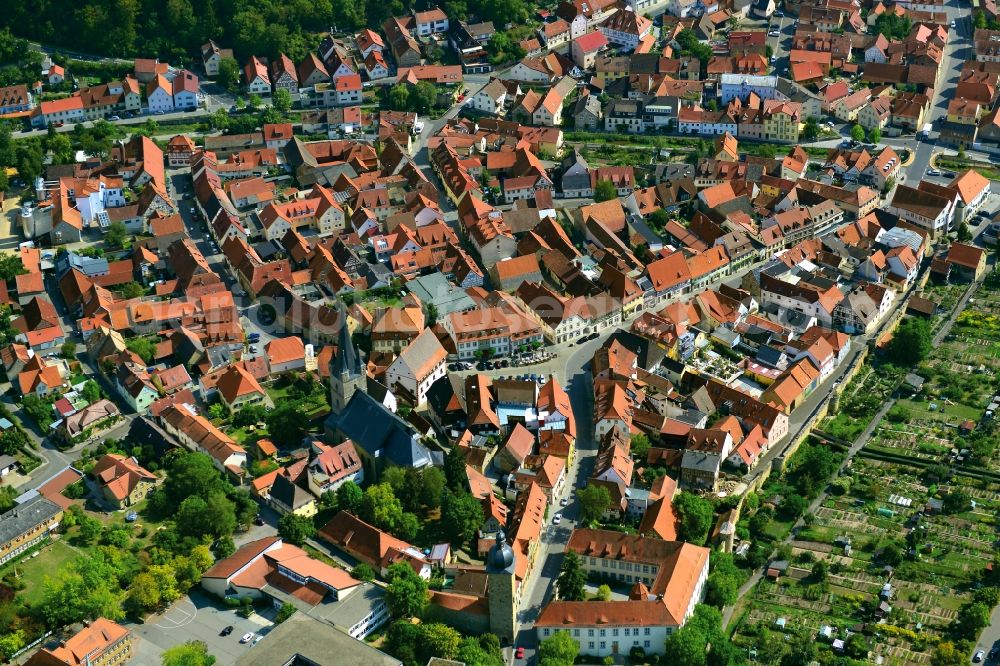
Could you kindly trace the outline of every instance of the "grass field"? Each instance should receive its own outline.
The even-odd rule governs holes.
[[[43,583],[46,576],[52,576],[66,566],[68,562],[80,556],[80,553],[61,539],[49,541],[36,551],[38,556],[23,558],[7,564],[0,571],[0,579],[14,569],[26,587],[20,593],[30,605],[41,600]]]

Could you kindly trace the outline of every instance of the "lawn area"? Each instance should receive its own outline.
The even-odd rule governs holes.
[[[0,570],[0,579],[11,570],[16,570],[20,578],[26,584],[24,589],[21,593],[29,604],[37,603],[41,598],[43,583],[46,576],[52,576],[81,554],[75,550],[62,539],[56,539],[47,542],[34,552],[40,553],[35,557],[23,557],[5,565]]]
[[[948,416],[964,419],[976,420],[981,416],[983,410],[961,404],[950,404],[942,400],[935,400],[936,410],[932,411],[930,407],[930,402],[926,401],[906,399],[900,399],[897,403],[911,410],[914,419],[940,419],[949,420]]]

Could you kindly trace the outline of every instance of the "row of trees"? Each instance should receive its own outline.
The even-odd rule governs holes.
[[[387,639],[384,649],[408,666],[424,666],[434,657],[462,662],[469,666],[502,666],[503,662],[499,639],[493,634],[488,633],[477,636],[463,638],[459,632],[445,624],[435,623],[414,624],[401,619],[392,625],[387,633]]]

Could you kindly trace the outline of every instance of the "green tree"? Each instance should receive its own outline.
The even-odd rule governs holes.
[[[782,656],[779,666],[807,666],[816,659],[816,642],[810,637],[803,637],[799,636],[791,644],[789,652]]]
[[[234,505],[226,499],[224,494],[220,492],[211,492],[204,497],[198,496],[191,496],[184,500],[177,509],[176,521],[179,532],[184,535],[200,538],[207,536],[215,538],[231,535],[235,530],[237,523]]]
[[[590,484],[584,488],[577,491],[577,498],[580,504],[580,513],[581,521],[585,523],[590,523],[595,522],[601,519],[606,511],[611,507],[611,499],[610,494],[605,487],[594,484]]]
[[[820,130],[818,120],[814,117],[808,117],[804,123],[803,132],[803,137],[805,141],[810,142],[814,141],[818,138]]]
[[[566,551],[560,569],[560,573],[556,583],[556,587],[559,598],[568,601],[584,601],[584,589],[587,577],[586,573],[583,569],[580,557],[573,551]]]
[[[21,629],[8,629],[0,638],[0,659],[7,661],[13,658],[13,656],[27,644],[24,633]]]
[[[18,427],[14,427],[6,430],[0,433],[0,453],[14,456],[19,451],[29,445],[29,441],[27,436],[22,429]]]
[[[617,198],[617,191],[613,183],[610,180],[602,179],[597,181],[594,187],[594,193],[593,197],[595,202],[602,202]]]
[[[959,637],[970,640],[974,640],[985,627],[989,625],[990,621],[991,609],[987,604],[979,602],[974,602],[963,605],[959,610],[954,622],[954,626],[955,632]]]
[[[256,424],[265,420],[267,413],[263,405],[246,405],[240,408],[235,414],[233,418],[233,425],[237,427],[244,427]]]
[[[466,664],[466,666],[505,666],[499,648],[499,644],[497,644],[496,652],[491,652],[484,643],[483,639],[489,636],[496,640],[496,636],[491,634],[488,634],[477,637],[468,637],[463,639],[455,656],[456,661]]]
[[[428,623],[423,626],[421,638],[425,649],[434,656],[444,659],[452,659],[458,651],[462,638],[460,633],[447,625],[439,623]]]
[[[247,106],[251,109],[256,109],[260,107],[262,103],[261,97],[257,94],[249,94],[247,101]]]
[[[22,407],[24,411],[31,419],[35,421],[39,428],[43,433],[47,432],[53,420],[52,413],[52,406],[33,393],[28,393],[22,400]]]
[[[156,355],[156,343],[153,338],[140,336],[126,339],[126,348],[138,355],[146,364],[151,364]]]
[[[431,111],[436,105],[437,101],[437,89],[435,85],[427,81],[419,81],[410,91],[408,99],[409,110],[413,111],[419,114],[425,115]]]
[[[673,500],[673,506],[679,517],[680,526],[679,535],[681,540],[700,545],[704,544],[713,523],[714,512],[711,503],[707,500],[691,493],[678,493]]]
[[[598,588],[592,600],[603,601],[610,601],[612,596],[612,592],[610,586],[606,584],[601,584]]]
[[[389,582],[386,592],[386,599],[391,615],[396,618],[420,617],[427,605],[427,582],[416,574],[407,562],[395,562],[387,568],[387,578]]]
[[[145,294],[146,290],[142,285],[134,281],[130,281],[121,286],[119,290],[123,299],[128,299],[139,298]]]
[[[650,443],[648,438],[645,434],[639,433],[631,436],[630,445],[630,453],[635,459],[645,461],[650,447]]]
[[[453,546],[462,546],[469,544],[483,523],[484,518],[482,505],[478,499],[466,492],[448,492],[445,496],[441,509],[440,525],[443,533]]]
[[[385,482],[368,487],[364,492],[364,496],[360,508],[360,517],[364,520],[383,530],[393,531],[399,523],[402,517],[403,511],[401,504],[394,494],[390,485]]]
[[[281,624],[295,613],[297,610],[295,606],[289,603],[283,603],[279,609],[275,620],[277,624]]]
[[[315,536],[316,530],[311,519],[292,513],[284,515],[279,521],[278,526],[278,533],[284,540],[295,545],[301,545],[307,540]]]
[[[932,345],[932,335],[929,325],[926,320],[909,317],[903,320],[898,326],[886,348],[886,355],[891,362],[901,367],[912,367],[923,361],[931,351]]]
[[[444,467],[444,471],[447,482],[449,488],[455,491],[465,490],[468,482],[468,478],[466,472],[466,461],[460,446],[453,446],[445,456]]]
[[[342,510],[347,511],[355,515],[359,515],[365,494],[353,480],[348,480],[336,489],[337,506]]]
[[[877,144],[881,141],[881,131],[878,127],[874,127],[868,131],[868,139],[870,143]]]
[[[553,635],[540,642],[538,649],[539,666],[572,666],[579,652],[579,645],[570,635],[568,631],[556,631]]]
[[[847,655],[856,659],[861,659],[866,658],[870,650],[869,640],[862,633],[854,633],[845,641],[845,651]]]
[[[405,111],[409,109],[409,99],[410,91],[409,86],[401,83],[397,83],[389,89],[386,99],[387,103],[389,109],[399,111]]]
[[[291,449],[299,446],[305,433],[306,421],[299,412],[298,406],[293,402],[285,402],[280,404],[267,415],[266,422],[271,438],[277,446],[284,448]]]
[[[2,253],[0,256],[0,280],[7,281],[11,281],[18,275],[28,273],[24,267],[21,259],[18,254],[8,253]]]
[[[855,141],[860,142],[864,141],[865,137],[865,132],[864,128],[857,124],[854,124],[851,129],[851,138]]]
[[[51,152],[53,164],[72,164],[75,160],[75,154],[69,136],[64,133],[56,133],[46,139],[46,149]]]
[[[272,107],[285,118],[292,107],[292,99],[290,93],[284,89],[278,89],[272,96]]]
[[[711,569],[706,584],[705,603],[720,608],[735,602],[737,598],[739,588],[742,578],[740,571],[734,563],[732,554],[713,551],[711,555]]]
[[[960,223],[957,229],[957,240],[960,242],[966,242],[971,241],[973,237],[968,225],[964,218]]]
[[[375,570],[369,565],[363,562],[356,565],[351,572],[351,576],[356,579],[365,582],[369,582],[375,579]]]
[[[190,641],[169,648],[161,654],[161,666],[213,666],[217,659],[208,653],[206,643],[199,641]]]
[[[955,644],[949,641],[939,642],[931,654],[930,661],[931,666],[966,666],[967,661],[967,657],[963,652],[956,648]]]
[[[96,402],[102,398],[102,392],[97,382],[91,379],[86,381],[82,389],[82,394],[85,400],[90,404]]]

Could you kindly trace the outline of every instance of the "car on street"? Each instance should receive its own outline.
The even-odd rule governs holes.
[[[249,347],[249,351],[253,354],[259,353],[258,352],[258,348],[256,345],[252,345]]]
[[[556,513],[553,518],[552,524],[557,525],[561,524],[561,520],[562,518],[561,513]]]
[[[942,172],[940,170],[936,169],[928,169],[926,172],[927,175],[932,176],[941,176]]]
[[[953,19],[950,23],[950,27],[951,29],[955,29],[956,27],[956,21],[954,20]]]
[[[234,628],[232,625],[229,625],[224,628],[221,631],[219,635],[225,637],[223,636],[228,636],[233,632]]]
[[[567,498],[562,498],[560,501],[560,506],[564,507],[568,505],[569,502]]]
[[[264,525],[264,521],[262,517],[263,516],[257,515],[254,519],[253,521],[254,525],[258,526],[262,526]]]
[[[515,658],[518,659],[523,659],[524,657],[525,651],[524,647],[517,647],[516,651],[515,652]]]
[[[117,115],[113,115],[108,118],[109,121],[117,121],[122,119]]]
[[[131,523],[136,521],[138,517],[137,513],[133,511],[126,514],[125,518],[126,522],[127,522]]]
[[[771,30],[768,34],[768,36],[773,37],[778,37],[780,33],[779,32],[778,30]]]
[[[984,650],[981,649],[976,651],[972,658],[972,662],[977,663],[982,662],[984,658]]]
[[[254,632],[248,632],[241,637],[239,643],[244,644],[249,643],[254,637]]]

